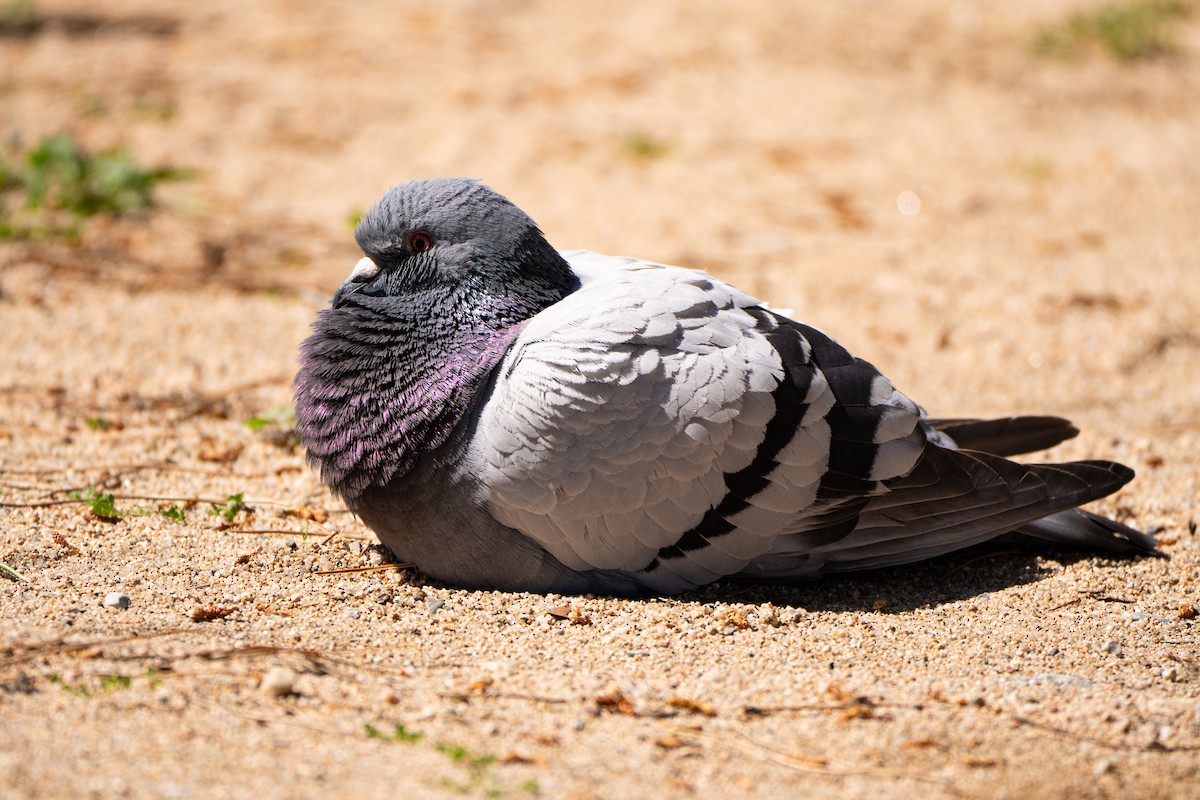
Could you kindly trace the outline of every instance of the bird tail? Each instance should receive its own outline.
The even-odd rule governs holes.
[[[1017,541],[1031,539],[1050,542],[1075,549],[1108,552],[1122,556],[1151,555],[1166,557],[1156,549],[1157,541],[1155,537],[1112,519],[1081,509],[1069,509],[1040,519],[1021,527],[1008,536]]]
[[[969,418],[955,419],[928,419],[924,421],[927,426],[949,437],[958,448],[989,453],[1005,457],[1047,449],[1078,435],[1079,431],[1069,420],[1053,416],[1021,416],[986,420]]]
[[[916,562],[997,539],[1035,538],[1067,546],[1130,555],[1158,554],[1155,537],[1076,507],[1111,494],[1132,479],[1133,471],[1115,461],[1083,461],[1054,464],[1021,464],[987,453],[948,449],[930,444],[910,475],[886,483],[887,491],[850,510],[858,519],[842,520],[833,526],[822,515],[820,525],[779,537],[773,550],[747,567],[746,576],[783,582],[824,574],[884,568]]]

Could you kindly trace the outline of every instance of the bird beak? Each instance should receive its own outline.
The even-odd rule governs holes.
[[[348,280],[353,281],[364,282],[374,278],[380,272],[380,268],[370,257],[363,257],[356,263]]]
[[[363,287],[374,279],[380,273],[381,269],[370,257],[364,257],[357,262],[347,280],[339,288],[332,299],[332,307],[337,308],[341,307],[350,295],[360,291]]]

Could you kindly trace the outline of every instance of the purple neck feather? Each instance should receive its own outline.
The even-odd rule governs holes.
[[[301,350],[301,368],[295,380],[297,430],[312,462],[334,493],[352,499],[370,486],[383,486],[409,472],[421,456],[442,445],[473,408],[489,376],[524,324],[491,319],[440,337],[427,321],[402,325],[360,307],[351,311],[323,310]]]

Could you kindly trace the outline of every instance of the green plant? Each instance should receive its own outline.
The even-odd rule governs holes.
[[[652,160],[666,155],[670,148],[667,143],[640,132],[634,132],[623,137],[621,141],[622,149],[630,156],[637,159]]]
[[[274,424],[284,426],[294,425],[296,421],[296,412],[292,406],[282,405],[272,407],[256,415],[244,420],[244,424],[252,430],[256,431]]]
[[[34,0],[9,0],[0,10],[0,30],[19,30],[27,28],[35,24],[38,18],[36,7]]]
[[[133,680],[131,676],[114,674],[102,677],[98,685],[98,690],[102,692],[120,688],[125,689],[130,688]],[[93,691],[83,684],[74,685],[67,683],[59,674],[52,674],[48,676],[51,683],[59,685],[66,691],[80,697],[89,698],[93,696]]]
[[[215,506],[209,511],[210,515],[218,515],[223,517],[227,521],[232,522],[240,512],[246,508],[244,501],[244,493],[239,492],[228,496],[224,506]]]
[[[392,734],[388,735],[369,723],[364,723],[364,729],[369,737],[388,741],[392,741],[402,743],[414,743],[423,738],[424,734],[418,731],[410,731],[402,724],[396,724]]]
[[[106,690],[118,688],[130,688],[133,679],[129,676],[115,674],[106,676],[102,679],[99,686],[101,690]]]
[[[72,685],[67,683],[57,674],[52,674],[48,676],[51,683],[59,685],[66,691],[77,696],[87,698],[92,697],[91,692],[87,687],[80,685]]]
[[[7,194],[23,192],[23,206],[29,212],[38,212],[28,221],[16,221],[11,198],[0,203],[0,238],[46,238],[78,236],[79,220],[96,215],[118,216],[144,210],[153,206],[153,191],[159,183],[186,178],[186,172],[171,168],[152,169],[141,166],[123,149],[93,153],[82,147],[69,134],[56,134],[43,139],[21,159],[10,159],[0,152],[0,192]]]
[[[1130,62],[1160,56],[1175,51],[1172,24],[1189,15],[1190,7],[1184,3],[1173,0],[1135,0],[1130,3],[1107,5],[1093,11],[1076,13],[1063,22],[1038,33],[1033,42],[1033,48],[1036,53],[1047,56],[1065,58],[1076,58],[1089,47],[1099,47],[1119,61]]]
[[[403,724],[398,723],[395,727],[394,732],[394,739],[399,742],[412,743],[419,741],[425,735],[419,731],[408,731]]]
[[[92,154],[80,147],[70,135],[60,134],[46,138],[27,155],[24,181],[27,205],[32,208],[58,208],[84,217],[106,212],[117,215],[145,209],[152,205],[152,192],[156,183],[181,177],[180,171],[170,169],[147,169],[136,164],[124,150]]]
[[[468,778],[466,782],[447,782],[447,787],[462,793],[466,793],[477,789],[486,781],[494,784],[494,780],[487,769],[496,761],[495,755],[474,753],[464,746],[441,742],[437,742],[434,746],[436,750],[446,755],[455,763],[466,767],[468,771]],[[493,785],[485,792],[490,796],[498,796],[501,792],[499,788]]]
[[[82,491],[71,491],[68,495],[68,499],[80,501],[90,509],[95,516],[103,518],[113,518],[118,516],[118,512],[115,506],[115,496],[110,493],[103,493],[92,487],[88,488]]]
[[[186,514],[185,510],[176,504],[173,504],[166,509],[162,509],[159,513],[166,518],[181,522],[185,521]]]

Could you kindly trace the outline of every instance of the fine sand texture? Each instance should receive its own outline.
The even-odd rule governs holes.
[[[54,132],[186,175],[159,187],[152,211],[84,220],[77,235],[0,239],[0,561],[15,573],[0,575],[0,797],[81,798],[1199,797],[1200,774],[1200,170],[1200,6],[1168,22],[1171,43],[1149,59],[1121,60],[1085,37],[1073,53],[1040,55],[1033,42],[1100,4],[1084,0],[765,3],[454,0],[435,2],[41,0],[0,6],[0,46],[0,151],[14,159]],[[309,471],[292,431],[290,382],[307,326],[357,260],[351,221],[393,183],[441,174],[479,177],[529,211],[555,244],[703,268],[827,331],[938,417],[1049,413],[1072,418],[1083,434],[1036,459],[1114,458],[1138,470],[1136,481],[1094,509],[1158,535],[1168,559],[1115,560],[1059,550],[976,549],[920,565],[778,589],[723,584],[677,598],[611,599],[462,591],[400,567]]]

